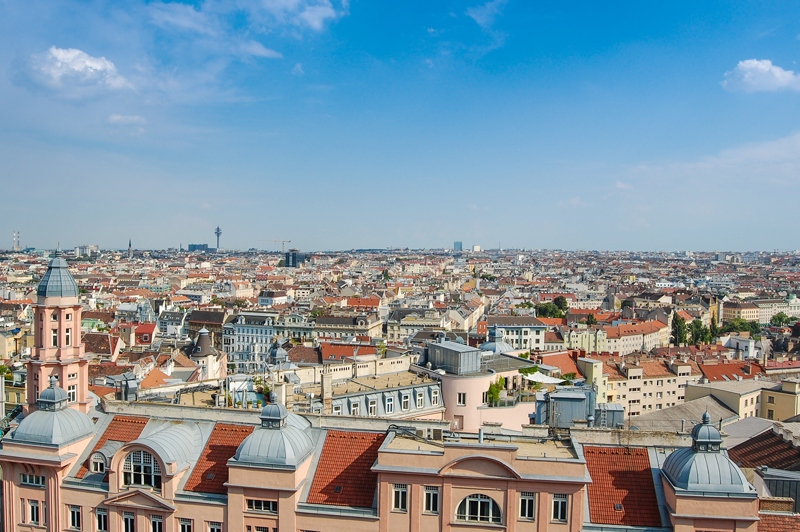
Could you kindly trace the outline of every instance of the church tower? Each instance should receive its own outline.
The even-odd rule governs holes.
[[[48,388],[51,376],[58,379],[59,386],[68,392],[68,406],[87,414],[92,404],[88,394],[88,363],[80,337],[82,307],[79,301],[79,290],[76,282],[68,270],[67,264],[58,249],[38,287],[34,313],[35,333],[35,345],[30,359],[27,363],[27,404],[24,409],[26,414],[37,409],[37,402],[40,392]]]
[[[132,259],[133,257],[132,242],[129,238],[128,255],[128,259]]]

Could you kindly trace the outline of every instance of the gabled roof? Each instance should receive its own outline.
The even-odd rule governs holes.
[[[308,497],[307,503],[369,508],[373,507],[377,482],[377,473],[370,470],[378,458],[378,450],[386,435],[381,433],[328,431]]]
[[[229,477],[227,461],[235,455],[238,448],[244,439],[252,433],[255,427],[248,426],[217,423],[214,428],[184,488],[187,491],[222,494],[227,494],[227,489],[225,485]]]
[[[584,453],[592,483],[587,485],[591,523],[649,527],[658,527],[662,525],[647,449],[604,447],[593,447],[585,446]],[[621,504],[621,510],[616,509],[617,504]]]

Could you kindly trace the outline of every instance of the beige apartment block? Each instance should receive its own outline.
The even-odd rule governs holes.
[[[597,378],[598,386],[598,401],[623,405],[626,416],[636,416],[647,412],[665,409],[684,402],[686,385],[698,382],[703,376],[695,362],[663,359],[649,360],[638,359],[632,363],[616,357],[593,355],[587,359],[601,361],[603,378]],[[599,370],[594,364],[582,363],[579,358],[578,364],[589,380],[589,374],[585,371],[590,370],[593,383]],[[602,382],[606,383],[604,390],[600,386]]]
[[[687,388],[686,400],[712,395],[738,414],[740,418],[751,417],[759,417],[780,421],[800,414],[800,381],[793,379],[780,382],[753,379],[741,380],[692,385]]]

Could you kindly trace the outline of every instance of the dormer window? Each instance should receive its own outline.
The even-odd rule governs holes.
[[[95,453],[92,457],[91,464],[91,471],[94,473],[104,473],[106,468],[105,458],[99,453]]]
[[[144,451],[133,451],[126,456],[123,466],[123,483],[127,486],[147,486],[159,490],[161,489],[162,479],[160,465],[156,459],[149,453]]]

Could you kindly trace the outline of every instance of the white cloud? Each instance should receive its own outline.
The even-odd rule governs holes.
[[[583,205],[583,203],[580,198],[580,197],[575,196],[568,199],[567,200],[559,201],[559,205],[561,206],[565,206],[575,208],[579,206]]]
[[[136,115],[125,115],[113,114],[108,117],[108,123],[115,125],[142,125],[147,123],[143,117]]]
[[[300,76],[304,75],[304,71],[303,67],[301,63],[296,63],[293,68],[291,72],[293,75]]]
[[[282,54],[276,51],[267,48],[257,41],[253,40],[249,40],[241,43],[236,47],[237,52],[242,55],[253,56],[267,58],[283,58]]]
[[[492,0],[482,5],[469,8],[466,11],[466,15],[474,19],[477,24],[483,28],[487,28],[493,25],[496,15],[501,14],[502,10],[506,3],[506,0]]]
[[[349,8],[349,2],[345,0],[340,1],[338,10],[330,0],[239,0],[238,6],[246,11],[254,23],[265,26],[278,26],[285,25],[311,28],[316,31],[321,31],[324,27],[326,22],[347,15]]]
[[[731,91],[755,92],[764,91],[795,90],[800,92],[800,76],[791,70],[787,70],[775,65],[769,60],[750,59],[742,61],[731,71],[725,73],[725,79],[721,82],[724,89]]]
[[[617,181],[615,185],[617,189],[625,190],[629,190],[633,188],[631,184],[622,182],[623,181]]]
[[[192,6],[176,2],[170,3],[161,3],[151,4],[149,7],[152,22],[163,28],[173,27],[184,30],[211,35],[216,33],[214,21],[208,14],[197,10]]]
[[[125,78],[118,73],[115,64],[104,57],[93,57],[78,49],[64,49],[51,46],[46,52],[32,55],[29,65],[29,74],[32,80],[41,87],[50,89],[66,97],[77,98],[87,96],[100,91],[127,89],[133,88],[132,84]]]

